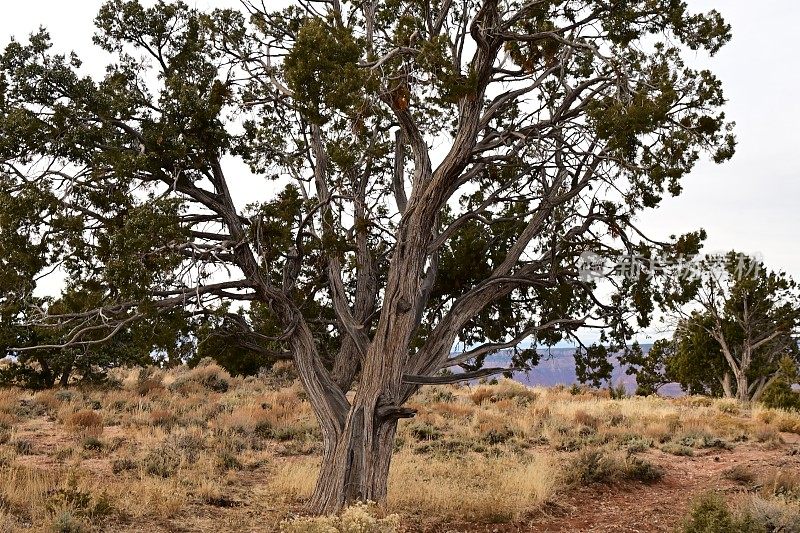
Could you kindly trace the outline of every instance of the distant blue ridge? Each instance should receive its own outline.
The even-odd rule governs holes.
[[[513,372],[513,379],[530,386],[539,386],[550,387],[558,385],[570,386],[579,383],[576,375],[574,354],[576,349],[572,347],[562,348],[541,348],[537,350],[541,357],[539,363],[528,372]],[[624,385],[628,393],[633,394],[637,386],[635,376],[626,374],[627,366],[620,366],[616,356],[612,356],[611,361],[613,365],[612,377],[610,382],[612,386]],[[513,351],[509,349],[500,351],[487,357],[485,363],[486,367],[510,367]],[[664,385],[659,390],[659,394],[666,396],[680,396],[684,394],[677,382]],[[641,344],[642,352],[647,353],[652,345],[648,344]]]

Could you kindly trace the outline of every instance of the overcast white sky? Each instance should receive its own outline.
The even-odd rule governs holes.
[[[737,122],[738,149],[734,158],[724,165],[702,164],[684,181],[685,189],[681,197],[665,199],[661,207],[642,215],[641,225],[652,237],[663,238],[670,234],[705,228],[709,235],[707,250],[714,251],[734,249],[750,253],[761,253],[769,268],[786,270],[796,279],[800,279],[800,246],[797,235],[800,228],[800,164],[797,157],[799,150],[800,99],[796,96],[800,82],[800,46],[797,42],[797,22],[800,18],[800,3],[793,0],[731,0],[724,2],[705,0],[688,0],[694,10],[719,9],[733,28],[733,41],[711,60],[700,53],[689,61],[709,67],[722,79],[729,102],[727,115]],[[0,43],[4,44],[12,35],[23,38],[42,24],[49,29],[58,49],[77,51],[91,69],[101,68],[108,59],[91,45],[92,21],[103,0],[29,0],[25,2],[4,2],[0,14]],[[203,8],[237,6],[237,0],[189,0],[190,4]],[[287,1],[267,2],[277,6]]]

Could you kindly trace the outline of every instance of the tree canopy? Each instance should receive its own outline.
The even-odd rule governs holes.
[[[606,341],[624,342],[635,323],[647,325],[653,307],[649,273],[610,280],[610,291],[579,275],[581,254],[589,251],[603,258],[694,253],[702,233],[650,242],[635,226],[636,214],[681,191],[681,180],[704,153],[719,163],[733,155],[734,142],[719,80],[709,71],[690,68],[682,59],[686,49],[716,53],[730,38],[730,29],[717,12],[694,14],[679,0],[478,0],[302,1],[280,12],[247,0],[241,10],[200,11],[180,2],[159,2],[148,8],[133,0],[108,0],[99,11],[95,44],[115,56],[102,79],[81,75],[79,56],[54,54],[46,30],[9,44],[0,56],[0,178],[3,192],[0,216],[2,302],[15,320],[28,313],[35,275],[58,264],[67,274],[69,291],[89,291],[97,298],[77,312],[46,305],[28,322],[66,332],[47,349],[88,347],[180,310],[189,322],[227,321],[276,357],[292,356],[321,426],[325,447],[322,472],[311,505],[317,511],[333,511],[352,499],[383,500],[397,419],[414,414],[402,404],[423,384],[470,378],[499,371],[481,368],[488,353],[526,343],[551,344],[574,336],[578,328],[598,328]],[[269,179],[273,193],[242,206],[234,200],[231,184]],[[536,359],[535,350],[518,349],[512,363],[519,368]],[[463,355],[450,353],[457,340],[471,346]],[[440,370],[461,366],[462,373],[439,377]],[[31,345],[15,348],[17,354],[44,349]],[[237,160],[248,165],[252,175],[243,175]]]

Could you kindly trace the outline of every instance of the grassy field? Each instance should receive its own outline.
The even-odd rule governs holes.
[[[610,399],[606,391],[528,388],[508,380],[492,385],[427,388],[412,401],[419,416],[401,423],[392,464],[388,508],[358,508],[335,520],[316,521],[299,518],[319,467],[319,431],[300,387],[286,366],[258,378],[232,378],[213,364],[192,369],[118,371],[115,385],[101,390],[0,391],[0,531],[120,532],[263,531],[674,531],[684,528],[690,510],[703,514],[705,507],[731,505],[733,521],[745,518],[764,530],[800,531],[800,413],[738,406],[735,402],[695,397]]]

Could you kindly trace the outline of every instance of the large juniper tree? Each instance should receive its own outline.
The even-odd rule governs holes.
[[[610,258],[658,246],[679,254],[697,248],[698,234],[660,244],[647,241],[633,225],[636,213],[680,192],[680,181],[704,152],[719,162],[731,157],[734,142],[720,107],[724,102],[720,82],[709,72],[684,65],[682,49],[717,51],[731,36],[719,14],[691,14],[679,0],[470,0],[302,1],[279,13],[249,2],[239,11],[202,13],[174,1],[145,8],[135,1],[113,0],[100,10],[96,44],[117,57],[101,80],[80,76],[78,57],[55,55],[44,30],[25,42],[12,42],[0,57],[0,157],[4,197],[32,199],[2,205],[2,269],[12,269],[18,249],[35,250],[36,270],[61,262],[72,289],[103,287],[97,307],[60,315],[44,311],[38,322],[69,329],[58,347],[71,348],[113,337],[140,319],[154,320],[178,307],[195,320],[229,318],[244,337],[279,356],[292,356],[320,425],[324,443],[322,470],[310,506],[328,513],[355,499],[384,500],[397,419],[414,415],[404,404],[421,385],[490,374],[498,369],[481,369],[487,353],[526,342],[551,343],[573,335],[580,326],[600,328],[622,341],[629,315],[648,321],[650,294],[646,272],[596,291],[596,284],[580,277],[580,256],[587,251]],[[232,182],[271,179],[273,193],[242,207],[233,201]],[[535,351],[519,349],[513,363],[520,368],[535,358]],[[3,300],[23,301],[30,293],[18,285]],[[455,356],[450,352],[457,341],[471,349]],[[252,313],[234,313],[237,302],[251,305]],[[245,176],[236,160],[247,162],[253,174]],[[441,370],[458,366],[465,371],[441,376]]]

